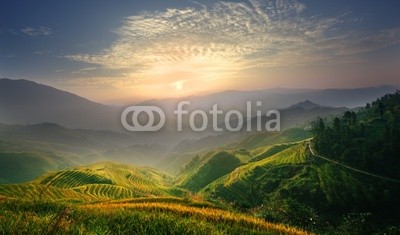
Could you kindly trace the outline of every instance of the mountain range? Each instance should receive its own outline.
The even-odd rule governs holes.
[[[78,129],[109,130],[120,132],[124,131],[120,123],[120,117],[123,107],[107,106],[52,87],[25,80],[14,80],[3,78],[0,82],[0,122],[7,124],[23,124],[56,123],[67,128]],[[163,109],[167,117],[167,122],[164,136],[168,136],[175,126],[176,118],[173,112],[176,108],[179,101],[186,100],[191,102],[189,110],[199,109],[210,110],[215,103],[224,111],[234,109],[246,113],[246,102],[262,101],[263,105],[260,111],[264,112],[271,109],[282,109],[303,100],[308,100],[323,106],[354,108],[365,104],[387,93],[393,92],[399,87],[393,86],[374,87],[351,89],[327,89],[323,90],[303,89],[271,89],[252,91],[225,91],[204,96],[194,96],[177,99],[151,100],[143,102],[136,105],[157,105]],[[148,139],[156,138],[148,134]],[[252,116],[256,115],[253,111]]]

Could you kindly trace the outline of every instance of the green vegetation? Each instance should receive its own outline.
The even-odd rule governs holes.
[[[347,111],[341,118],[319,119],[311,132],[297,127],[280,133],[257,133],[227,146],[169,156],[165,159],[173,161],[172,166],[180,166],[177,175],[172,176],[148,167],[137,167],[124,164],[107,162],[66,169],[68,153],[58,150],[52,153],[33,148],[28,151],[17,151],[14,143],[2,141],[0,146],[4,146],[7,151],[0,152],[0,160],[7,165],[0,165],[0,179],[4,182],[16,182],[36,176],[40,172],[49,172],[32,181],[22,184],[0,184],[0,233],[62,234],[66,233],[81,234],[137,233],[142,234],[167,233],[220,234],[305,234],[299,228],[320,234],[398,234],[400,230],[400,202],[397,197],[400,193],[400,162],[398,156],[400,149],[400,92],[391,95],[387,95],[367,106],[357,113]],[[12,177],[14,169],[9,159],[20,161],[27,169],[26,175],[17,173]],[[50,171],[62,163],[64,168]],[[144,146],[137,146],[125,151],[129,152]]]
[[[210,183],[224,175],[228,174],[241,164],[241,161],[234,155],[230,154],[227,152],[220,152],[210,157],[204,164],[202,164],[199,168],[195,170],[188,176],[186,178],[181,184],[181,186],[195,192],[199,191],[201,189]]]
[[[268,220],[302,227],[308,230],[319,232],[326,232],[331,230],[335,227],[344,226],[346,216],[352,213],[359,214],[369,214],[375,221],[374,226],[368,228],[370,233],[377,229],[377,223],[384,227],[388,224],[396,224],[397,215],[400,205],[396,196],[400,194],[400,188],[398,184],[391,182],[387,182],[357,173],[332,163],[314,157],[307,149],[307,141],[293,146],[262,160],[249,163],[236,169],[229,174],[211,183],[201,191],[204,196],[215,201],[224,201],[237,209],[249,211]],[[347,228],[347,232],[352,233],[351,228]],[[370,224],[363,224],[359,226],[366,226]],[[360,220],[356,223],[365,223]],[[331,226],[326,226],[327,222]]]
[[[274,224],[246,215],[215,208],[211,204],[197,202],[191,199],[184,200],[175,198],[140,198],[129,201],[115,201],[97,204],[79,204],[44,202],[35,202],[16,200],[0,200],[0,233],[11,234],[27,233],[32,234],[149,234],[250,234],[308,234],[302,231],[279,224]]]
[[[49,173],[27,184],[5,185],[0,185],[0,195],[12,198],[23,198],[33,200],[58,200],[81,201],[92,201],[107,200],[145,196],[160,196],[171,195],[174,191],[171,185],[171,177],[151,168],[146,168],[134,167],[123,164],[109,163],[101,163],[84,167],[80,167],[72,170]]]
[[[65,157],[49,153],[37,151],[35,152],[32,151],[28,152],[16,152],[5,151],[0,153],[0,183],[14,183],[25,182],[33,179],[51,170],[55,170],[64,168],[72,165],[72,163],[65,158]]]
[[[274,133],[269,132],[257,133],[246,138],[233,146],[236,148],[240,148],[253,149],[267,146],[276,144],[289,143],[301,141],[312,137],[312,133],[301,128],[293,128],[288,130],[280,132]]]
[[[320,118],[314,127],[315,137],[314,141],[316,150],[321,154],[335,160],[346,163],[351,166],[385,176],[400,179],[400,160],[399,156],[400,148],[400,90],[394,94],[389,94],[369,104],[358,113],[348,111],[340,118],[336,117],[331,125],[327,124]]]
[[[297,143],[291,143],[287,144],[278,144],[270,146],[262,147],[256,149],[252,151],[256,156],[250,159],[249,162],[254,162],[262,160],[286,149],[295,145]]]

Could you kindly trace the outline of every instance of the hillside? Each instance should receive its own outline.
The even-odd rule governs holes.
[[[0,122],[11,124],[24,124],[29,123],[34,124],[46,122],[55,123],[62,125],[69,128],[95,129],[102,130],[120,130],[119,121],[119,110],[107,106],[93,102],[73,94],[27,80],[13,80],[4,78],[0,80]]]
[[[8,125],[0,123],[0,139],[10,142],[18,143],[29,142],[45,143],[49,145],[60,145],[69,146],[70,148],[93,149],[103,150],[114,147],[128,146],[136,142],[133,137],[129,135],[116,132],[73,129],[67,128],[54,123],[43,123],[31,125]]]
[[[154,165],[165,155],[166,147],[155,144],[140,144],[141,140],[131,135],[116,132],[108,131],[69,129],[53,123],[44,123],[32,125],[8,125],[0,123],[0,182],[7,183],[18,183],[32,180],[46,172],[53,170],[61,170],[69,167],[88,164],[95,162],[106,161],[113,161],[133,164],[138,165]]]
[[[287,130],[291,128],[300,127],[306,127],[310,125],[310,121],[314,120],[318,117],[325,117],[329,116],[340,115],[349,110],[348,108],[344,107],[335,107],[320,105],[312,102],[308,100],[300,102],[285,108],[278,109],[280,116],[280,130]],[[261,127],[264,127],[268,121],[276,117],[266,117],[264,114],[260,117],[253,117],[251,121],[251,126],[256,127],[258,124],[259,119],[260,121]],[[247,124],[243,125],[246,126]]]
[[[277,153],[239,167],[233,171],[210,184],[201,191],[204,196],[217,201],[222,200],[234,204],[236,208],[248,209],[252,208],[252,212],[269,220],[292,224],[310,229],[327,231],[328,228],[324,227],[327,222],[333,226],[345,226],[342,217],[352,213],[357,217],[367,213],[370,218],[381,221],[375,223],[395,223],[400,205],[396,197],[400,192],[400,184],[364,175],[316,157],[311,154],[307,148],[307,142],[302,142]],[[358,221],[360,226],[368,226]]]
[[[200,139],[197,141],[186,141],[179,144],[175,150],[170,153],[157,164],[157,167],[172,174],[179,174],[182,167],[190,163],[193,158],[197,156],[205,156],[214,151],[228,150],[232,152],[242,149],[247,150],[252,150],[263,147],[284,143],[289,143],[301,141],[312,137],[312,133],[304,128],[291,128],[291,129],[279,132],[263,132],[247,134],[243,136],[231,136],[229,144],[225,141],[215,140],[217,139],[226,137],[216,136],[208,137]],[[208,139],[207,143],[213,141],[219,143],[225,143],[217,147],[210,145],[201,145],[205,142],[204,139]],[[199,149],[199,145],[204,146]],[[191,151],[191,146],[194,149]]]
[[[23,184],[0,185],[0,233],[13,234],[26,229],[31,234],[41,234],[90,233],[101,234],[118,233],[125,234],[129,233],[150,234],[160,233],[227,234],[249,233],[254,234],[309,234],[301,230],[277,223],[271,223],[253,216],[235,212],[205,201],[201,197],[191,196],[183,190],[171,186],[171,177],[151,168],[135,167],[122,164],[110,163],[100,163],[46,174],[31,182]],[[171,195],[180,195],[180,199]]]
[[[257,133],[250,135],[243,139],[231,145],[232,148],[240,148],[253,149],[267,146],[275,144],[288,143],[296,142],[304,140],[312,137],[312,133],[304,128],[291,128],[291,129],[279,132],[263,132]]]
[[[190,169],[190,174],[185,177],[184,181],[180,183],[180,187],[186,188],[192,191],[196,192],[215,180],[229,173],[241,164],[241,160],[233,154],[222,151],[224,152],[219,152],[204,160],[203,159],[204,163],[200,164],[196,169]]]
[[[400,148],[400,90],[393,94],[388,94],[367,105],[357,113],[349,111],[340,116],[335,118],[330,122],[326,120],[320,119],[315,124],[313,130],[315,137],[314,142],[316,151],[321,154],[337,161],[343,162],[357,168],[372,172],[396,179],[400,181],[400,160],[399,156]]]
[[[170,192],[177,191],[172,188],[170,182],[172,178],[154,169],[141,167],[135,167],[122,164],[112,163],[99,163],[97,164],[46,174],[26,184],[18,184],[0,185],[0,195],[13,198],[23,198],[33,200],[45,199],[50,200],[65,200],[94,201],[110,199],[116,199],[137,197],[144,196],[161,196],[170,195]]]
[[[92,204],[63,204],[51,202],[34,203],[20,200],[0,200],[0,233],[13,234],[28,230],[30,234],[158,234],[273,234],[303,235],[310,234],[299,229],[279,224],[270,223],[260,219],[244,214],[232,212],[218,208],[209,203],[197,200],[168,197],[166,198],[139,198],[131,200],[121,200]]]
[[[59,170],[64,168],[71,167],[74,163],[74,159],[68,158],[73,156],[62,155],[58,155],[46,152],[34,151],[27,152],[17,151],[0,151],[0,184],[9,183],[19,183],[29,181],[40,176],[49,171],[54,170]],[[75,160],[78,160],[80,157],[76,156]],[[0,147],[5,145],[0,143]]]
[[[349,89],[298,89],[276,88],[246,91],[234,90],[223,91],[205,96],[190,96],[183,99],[183,100],[191,101],[190,110],[209,108],[216,103],[224,110],[233,109],[241,111],[245,111],[247,101],[254,103],[257,101],[262,101],[263,105],[262,111],[273,109],[281,109],[292,105],[301,101],[306,101],[317,102],[322,106],[341,107],[346,107],[353,108],[365,105],[365,103],[370,102],[385,94],[395,92],[398,86],[381,86],[377,87],[368,87]],[[169,113],[173,113],[172,111],[176,109],[176,104],[182,99],[172,98],[174,99],[150,100],[140,103],[140,105],[155,105],[161,107]]]
[[[252,138],[256,136],[251,136],[243,140],[243,141],[200,154],[197,154],[193,157],[187,156],[185,157],[192,159],[182,167],[181,167],[174,181],[177,186],[196,192],[200,191],[209,184],[230,173],[241,166],[264,159],[293,146],[299,144],[298,140],[303,140],[310,135],[309,133],[300,129],[293,129],[282,134],[276,135],[272,134],[271,138],[266,138],[269,134],[264,133],[264,135],[260,134],[259,138]],[[259,139],[263,139],[267,143],[271,144],[259,147]],[[278,144],[274,141],[283,141],[283,143]],[[297,141],[295,142],[284,143],[287,141]],[[244,145],[250,148],[243,148]]]

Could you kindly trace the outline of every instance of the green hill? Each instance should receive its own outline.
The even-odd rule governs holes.
[[[289,143],[301,141],[312,137],[312,133],[301,128],[292,128],[285,131],[279,132],[265,132],[253,134],[242,140],[237,143],[233,144],[232,148],[240,148],[253,149],[272,145],[276,144]]]
[[[238,168],[210,184],[201,191],[203,195],[214,200],[221,200],[232,203],[238,208],[252,208],[253,213],[272,221],[278,221],[303,227],[309,229],[319,229],[326,231],[326,223],[336,226],[342,222],[341,217],[354,213],[358,215],[367,214],[377,218],[393,222],[394,218],[385,215],[396,215],[400,205],[396,197],[400,192],[400,185],[358,173],[314,156],[308,150],[306,141],[286,149],[264,159],[247,164]]]
[[[197,169],[193,169],[189,175],[187,175],[185,179],[179,184],[184,188],[186,188],[192,191],[198,191],[210,183],[222,176],[229,173],[241,164],[240,159],[234,155],[227,152],[219,152],[204,160],[204,163],[200,164]]]
[[[0,185],[0,233],[11,234],[27,231],[31,234],[63,234],[67,233],[78,234],[103,234],[116,233],[125,234],[129,233],[150,234],[168,233],[179,234],[191,233],[196,234],[237,234],[241,233],[262,234],[307,234],[302,231],[285,225],[270,223],[256,217],[230,211],[205,201],[198,197],[189,197],[184,191],[171,185],[171,177],[151,168],[129,166],[124,164],[110,163],[100,163],[46,174],[29,183]],[[240,163],[239,159],[227,153],[219,153],[211,156],[209,160],[211,166],[220,164],[232,157],[232,163]],[[170,196],[174,194],[186,196],[180,198]]]
[[[197,156],[205,156],[212,152],[227,151],[232,152],[236,157],[240,158],[242,162],[246,162],[255,155],[261,154],[255,150],[257,149],[261,152],[263,148],[271,147],[273,145],[279,145],[301,141],[312,137],[312,133],[304,128],[294,128],[280,132],[274,133],[270,132],[254,133],[246,136],[239,140],[234,140],[229,144],[225,144],[222,146],[204,149],[200,151],[191,151],[185,148],[182,148],[187,152],[173,152],[166,156],[157,166],[161,169],[172,174],[176,175],[180,178],[182,171],[182,166],[190,164],[191,160]],[[217,138],[219,136],[216,136],[209,139]]]
[[[145,167],[134,167],[123,164],[111,163],[100,163],[83,167],[46,174],[33,181],[26,184],[20,184],[0,185],[0,195],[13,198],[24,198],[32,200],[39,200],[43,199],[50,200],[73,200],[94,201],[99,200],[127,198],[145,196],[165,196],[174,191],[170,183],[171,179],[170,176],[164,174],[154,169]]]

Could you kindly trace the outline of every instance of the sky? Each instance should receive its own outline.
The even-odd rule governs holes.
[[[99,102],[118,104],[144,100],[207,94],[225,90],[255,90],[279,87],[292,88],[348,88],[400,83],[400,1],[339,0],[277,1],[254,0],[224,1],[197,0],[121,1],[92,0],[84,1],[17,1],[2,1],[0,12],[0,78],[25,79],[53,86]]]

